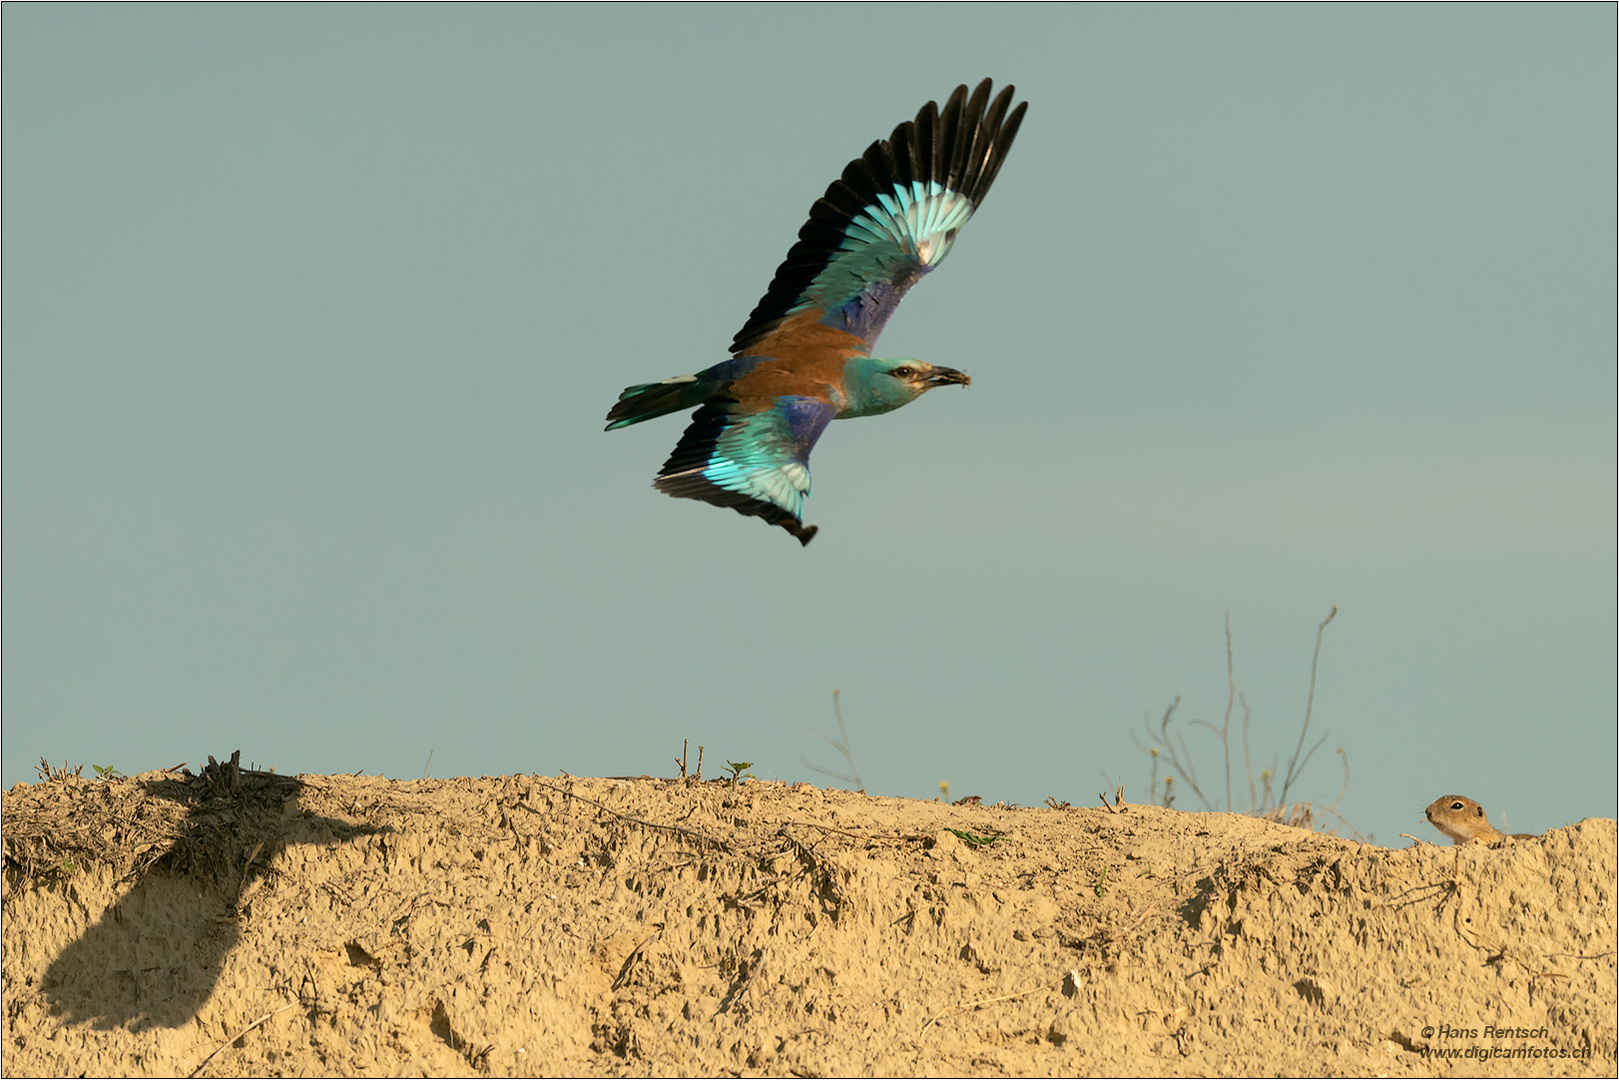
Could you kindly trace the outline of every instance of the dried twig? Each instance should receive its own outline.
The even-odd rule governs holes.
[[[776,833],[787,841],[795,853],[805,862],[820,881],[821,888],[830,895],[837,914],[841,913],[848,900],[839,887],[835,873],[828,869],[811,845],[804,843],[788,831],[787,824],[782,824]]]
[[[682,754],[675,762],[680,769],[679,779],[690,785],[701,781],[703,746],[699,744],[699,755],[695,775],[689,774],[688,767],[689,739],[683,739],[683,747]]]
[[[1225,615],[1225,632],[1227,648],[1228,670],[1228,702],[1221,731],[1221,738],[1224,754],[1226,798],[1228,812],[1232,811],[1229,733],[1230,719],[1236,695],[1234,676],[1234,664],[1229,614],[1229,609]]]
[[[208,765],[202,770],[202,777],[214,795],[234,795],[240,790],[241,784],[240,749],[232,752],[229,762],[218,763],[212,755],[208,755]]]
[[[1168,707],[1160,721],[1158,731],[1154,732],[1148,720],[1144,726],[1152,746],[1143,745],[1132,730],[1131,736],[1138,746],[1150,754],[1153,761],[1152,797],[1156,800],[1156,778],[1160,754],[1200,800],[1206,808],[1212,811],[1215,806],[1203,793],[1198,782],[1193,759],[1182,733],[1178,732],[1174,739],[1168,735],[1168,726],[1181,700],[1178,694]],[[1166,789],[1161,805],[1170,806],[1174,800]],[[1214,731],[1213,726],[1201,721],[1193,721],[1209,727]],[[1166,783],[1174,778],[1168,777]]]
[[[841,714],[840,698],[841,690],[835,689],[832,696],[835,716],[840,730],[840,739],[835,740],[812,726],[812,731],[844,756],[849,770],[847,774],[836,772],[813,764],[805,757],[801,757],[802,763],[811,770],[833,778],[841,782],[853,784],[860,793],[865,794],[865,786],[855,766],[844,720]]]
[[[721,1006],[718,1012],[723,1013],[733,1008],[746,995],[748,1008],[751,1014],[753,1007],[752,989],[754,984],[769,957],[770,952],[769,948],[764,948],[753,962],[746,980],[731,996],[728,1002]]]
[[[1124,780],[1119,780],[1119,790],[1115,790],[1112,805],[1107,804],[1107,791],[1096,797],[1103,801],[1103,809],[1112,814],[1124,814]]]
[[[254,844],[252,848],[248,851],[241,878],[236,890],[236,897],[239,902],[246,887],[253,863],[263,850],[265,844],[261,841]]]
[[[878,842],[925,842],[932,838],[925,834],[864,834],[827,825],[819,822],[797,821],[786,821],[781,824],[815,828],[827,832],[835,833],[859,840]]]
[[[706,845],[729,853],[733,850],[728,843],[699,831],[682,826],[653,822],[614,810],[595,800],[542,780],[534,779],[531,783],[552,790],[566,797],[584,802],[621,820],[653,830],[668,832],[701,845]]]
[[[1099,797],[1103,807],[1113,814],[1122,813],[1125,802],[1125,787],[1122,781],[1118,784],[1114,799],[1114,803],[1110,805],[1106,793],[1101,793]]]
[[[41,780],[45,782],[61,781],[70,778],[78,778],[82,775],[83,764],[69,769],[68,761],[64,758],[64,764],[60,769],[54,768],[47,759],[42,756],[36,770]]]
[[[627,957],[611,987],[612,990],[618,990],[627,982],[637,961],[642,958],[644,950],[660,936],[663,931],[659,929],[636,946]]]
[[[1021,998],[1038,992],[1057,988],[1062,985],[1062,979],[1054,983],[1040,985],[1025,991],[1007,995],[982,999],[951,1008],[927,1021],[921,1030],[925,1032],[928,1028],[941,1019],[959,1012],[975,1009],[987,1005]]]
[[[203,1060],[189,1076],[193,1078],[198,1077],[211,1061],[226,1048],[242,1038],[280,1013],[296,1007],[298,1003],[293,1002],[271,1011],[258,1018],[240,1032],[220,1044],[208,1057]]]
[[[1337,614],[1338,605],[1334,603],[1328,615],[1318,626],[1317,638],[1313,655],[1311,673],[1305,718],[1295,755],[1290,759],[1279,802],[1285,803],[1289,788],[1298,778],[1309,759],[1320,745],[1326,741],[1326,734],[1300,761],[1299,754],[1302,752],[1311,717],[1319,654],[1323,633],[1325,628]]]
[[[1134,932],[1137,929],[1157,910],[1157,904],[1149,904],[1140,916],[1129,926],[1115,935],[1115,940]]]
[[[1280,781],[1280,791],[1275,791],[1276,762],[1259,773],[1263,791],[1256,790],[1249,738],[1252,711],[1235,679],[1233,641],[1228,612],[1225,625],[1227,653],[1228,699],[1221,725],[1194,718],[1187,725],[1207,728],[1220,741],[1225,777],[1227,811],[1236,811],[1231,783],[1230,731],[1232,712],[1237,704],[1243,705],[1242,739],[1243,761],[1249,789],[1249,801],[1242,813],[1307,829],[1314,828],[1314,807],[1308,803],[1288,804],[1291,786],[1299,781],[1309,762],[1329,738],[1324,734],[1306,750],[1309,726],[1313,717],[1313,701],[1324,629],[1335,617],[1339,608],[1334,604],[1326,618],[1318,624],[1305,715],[1297,746]],[[1202,791],[1183,731],[1170,736],[1168,726],[1181,699],[1178,695],[1167,708],[1155,731],[1149,719],[1145,722],[1146,745],[1132,733],[1132,740],[1152,758],[1152,772],[1148,788],[1154,803],[1171,808],[1177,778],[1196,795],[1206,809],[1215,810],[1217,805]],[[1337,751],[1343,760],[1344,784],[1335,802],[1321,809],[1360,839],[1360,833],[1336,810],[1348,789],[1349,774],[1347,755],[1341,748]],[[1167,764],[1173,775],[1165,776],[1162,790],[1158,785],[1160,763]],[[1337,835],[1338,825],[1327,831]]]

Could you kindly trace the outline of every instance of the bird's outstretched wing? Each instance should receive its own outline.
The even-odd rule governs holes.
[[[806,545],[818,529],[802,525],[802,498],[810,491],[809,454],[819,436],[839,410],[832,402],[805,396],[783,396],[754,409],[736,402],[711,401],[700,408],[654,482],[656,487],[672,496],[698,499],[737,510],[782,527]]]
[[[968,96],[966,85],[958,86],[941,111],[931,100],[914,119],[898,126],[888,140],[874,142],[813,205],[808,220],[766,292],[731,345],[732,355],[743,355],[790,316],[817,308],[821,322],[852,333],[870,348],[908,288],[946,257],[957,235],[987,193],[1015,137],[1028,103],[1021,103],[1007,115],[1015,89],[1009,84],[990,102],[991,80],[986,79]]]

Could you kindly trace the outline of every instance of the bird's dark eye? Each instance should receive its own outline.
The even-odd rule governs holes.
[[[915,373],[913,368],[906,366],[902,366],[892,369],[891,376],[901,379],[910,379]]]

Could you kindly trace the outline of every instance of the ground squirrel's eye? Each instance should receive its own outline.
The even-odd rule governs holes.
[[[1455,810],[1460,810],[1464,809],[1464,804],[1458,801],[1454,802],[1450,805],[1450,809]]]

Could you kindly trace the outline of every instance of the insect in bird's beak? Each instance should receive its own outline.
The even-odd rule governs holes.
[[[928,388],[933,388],[946,385],[955,384],[966,386],[971,385],[971,377],[965,373],[955,369],[935,365],[925,381]]]

